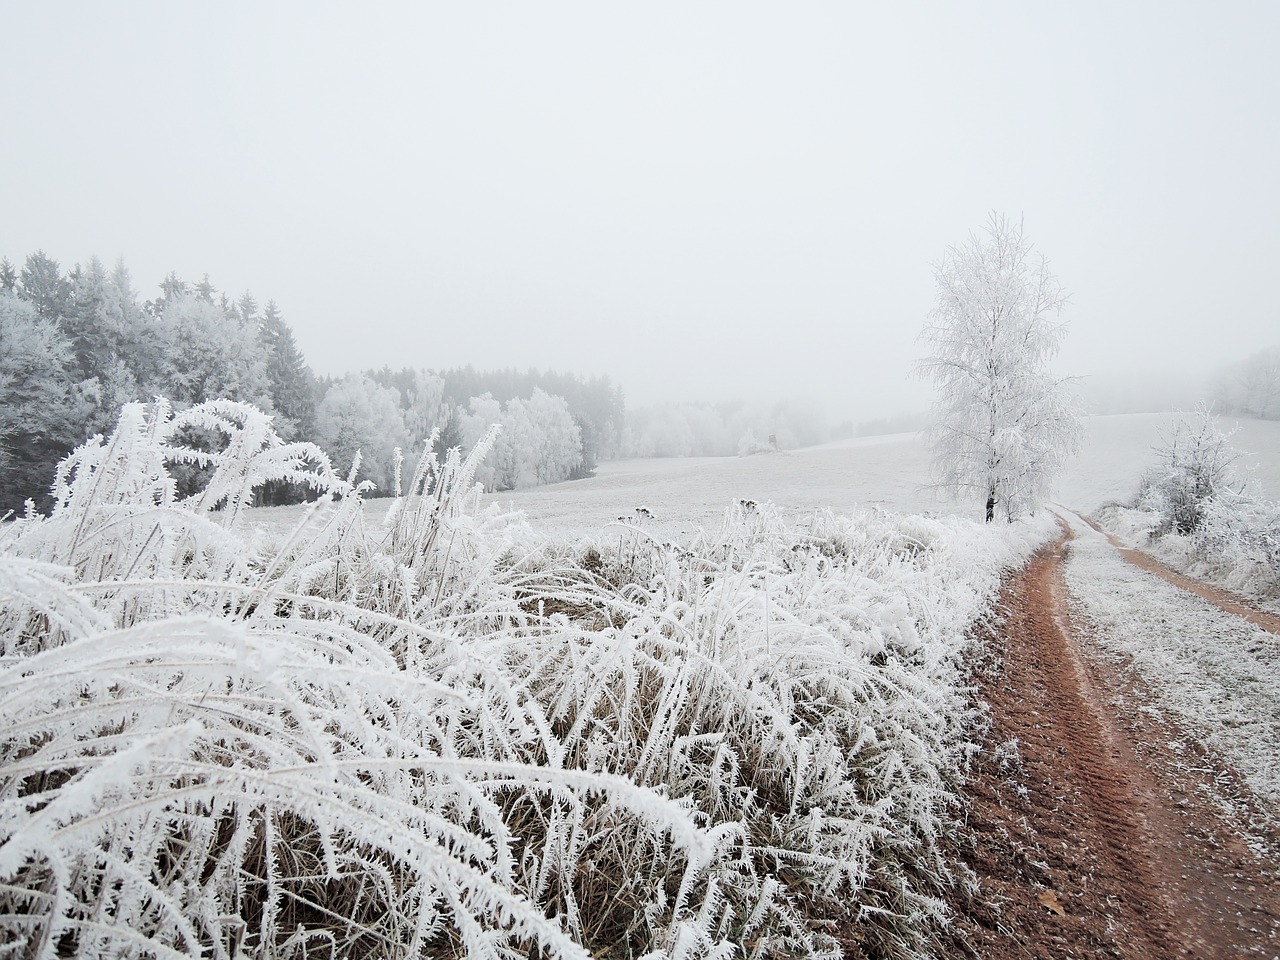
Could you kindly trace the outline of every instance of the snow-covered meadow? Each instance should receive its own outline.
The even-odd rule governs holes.
[[[405,499],[366,501],[331,475],[320,484],[346,496],[311,508],[247,509],[253,486],[296,476],[316,454],[304,445],[273,446],[265,420],[243,405],[223,403],[171,415],[132,407],[108,440],[84,447],[60,478],[53,515],[15,520],[0,531],[0,703],[7,732],[0,760],[0,939],[30,946],[28,956],[514,956],[538,947],[553,955],[836,956],[835,924],[855,933],[874,956],[911,956],[945,914],[940,895],[959,878],[940,851],[983,717],[963,684],[972,624],[987,615],[1003,574],[1057,529],[1051,519],[985,526],[934,501],[925,486],[926,451],[918,436],[876,438],[748,459],[610,463],[594,479],[502,497],[476,495],[473,462],[425,460]],[[204,496],[180,500],[170,472],[203,456],[183,446],[180,421],[227,434],[227,453],[203,460],[211,475]],[[1121,497],[1149,442],[1131,434],[1097,440],[1092,456],[1127,475],[1110,481]]]
[[[597,536],[621,519],[641,522],[656,538],[675,539],[719,527],[728,508],[739,501],[772,502],[788,520],[825,508],[842,515],[862,508],[982,519],[982,503],[955,503],[938,497],[930,484],[928,447],[924,434],[909,433],[847,440],[799,450],[746,457],[626,460],[602,462],[595,477],[494,495],[489,500],[522,512],[537,530],[555,537]],[[1179,415],[1167,413],[1086,417],[1081,455],[1069,461],[1057,485],[1054,501],[1088,515],[1108,502],[1127,501],[1135,494],[1141,474],[1151,465],[1156,447]],[[1224,427],[1240,427],[1234,441],[1246,455],[1243,462],[1266,496],[1280,497],[1280,421],[1223,420]],[[263,521],[278,529],[287,526],[299,508],[289,507],[257,512]],[[644,507],[653,518],[637,518],[636,509]]]

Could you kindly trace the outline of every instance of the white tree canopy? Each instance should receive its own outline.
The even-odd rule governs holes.
[[[383,387],[363,374],[351,373],[331,384],[316,409],[316,443],[327,452],[340,471],[346,470],[360,455],[359,477],[373,482],[383,495],[395,493],[396,450],[405,448],[407,438],[400,410],[399,392],[395,388]]]
[[[1036,255],[1020,224],[993,212],[982,234],[972,233],[966,242],[950,247],[935,269],[937,298],[921,337],[931,350],[917,369],[937,385],[933,434],[933,468],[936,482],[956,499],[971,496],[983,499],[988,522],[999,511],[1009,518],[1035,510],[1051,492],[1053,480],[1067,458],[1078,449],[1081,427],[1077,404],[1063,381],[1052,376],[1048,362],[1058,351],[1066,326],[1057,319],[1068,298],[1044,257]]]
[[[580,430],[563,398],[549,394],[536,387],[528,399],[513,398],[503,405],[488,393],[469,399],[469,412],[462,413],[460,423],[464,445],[472,448],[493,424],[500,425],[501,431],[484,461],[477,467],[476,477],[489,491],[502,491],[560,481],[568,478],[582,462],[582,447]]]

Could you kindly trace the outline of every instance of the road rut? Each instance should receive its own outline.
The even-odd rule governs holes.
[[[1156,958],[1274,957],[1280,954],[1280,886],[1274,854],[1280,847],[1275,833],[1251,845],[1215,798],[1250,796],[1239,782],[1223,783],[1223,764],[1165,714],[1149,709],[1149,690],[1120,664],[1092,654],[1086,632],[1071,621],[1062,566],[1069,531],[1009,580],[1000,600],[1001,620],[987,644],[992,656],[975,677],[981,697],[990,705],[990,730],[971,782],[967,821],[953,852],[977,875],[977,893],[955,897],[957,921],[939,949],[947,955],[1001,958],[1125,957]]]

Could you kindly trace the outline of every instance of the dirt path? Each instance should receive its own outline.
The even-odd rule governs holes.
[[[1129,546],[1090,518],[1071,512],[1082,522],[1104,536],[1117,550],[1122,557],[1136,566],[1158,576],[1177,587],[1208,601],[1226,612],[1236,615],[1270,633],[1280,635],[1280,615],[1258,609],[1243,598],[1224,589],[1212,586],[1176,571],[1144,551]]]
[[[995,656],[978,677],[981,695],[991,706],[990,738],[974,773],[968,821],[954,852],[972,868],[980,884],[976,895],[956,901],[957,921],[940,953],[988,958],[1208,958],[1280,956],[1280,880],[1272,854],[1255,854],[1232,821],[1222,819],[1215,798],[1250,795],[1240,783],[1221,783],[1221,763],[1210,763],[1194,739],[1147,707],[1147,691],[1122,667],[1091,656],[1067,618],[1062,574],[1065,534],[1009,582],[1002,597],[1003,619],[990,645]],[[1271,851],[1280,850],[1280,837],[1270,836]]]

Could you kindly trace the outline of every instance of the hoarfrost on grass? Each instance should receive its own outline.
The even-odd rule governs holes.
[[[665,544],[629,523],[591,542],[550,542],[517,517],[479,503],[473,476],[489,438],[469,458],[422,456],[406,492],[380,524],[366,524],[362,494],[301,445],[280,444],[261,415],[243,405],[205,404],[176,416],[163,405],[126,408],[113,435],[86,444],[62,469],[54,513],[24,517],[0,532],[0,709],[7,733],[0,755],[0,929],[30,954],[305,957],[319,952],[510,957],[540,949],[579,958],[611,945],[655,956],[836,955],[820,920],[858,919],[870,949],[909,957],[943,913],[938,894],[953,878],[936,845],[953,811],[979,717],[961,682],[969,626],[986,612],[1003,572],[1049,535],[1048,521],[983,529],[972,522],[868,512],[787,522],[769,504],[736,503],[719,531]],[[258,482],[305,482],[325,494],[268,553],[254,550],[241,508]],[[195,425],[224,437],[213,453],[182,446],[175,424]],[[194,464],[207,472],[204,488],[182,498],[172,472]]]

